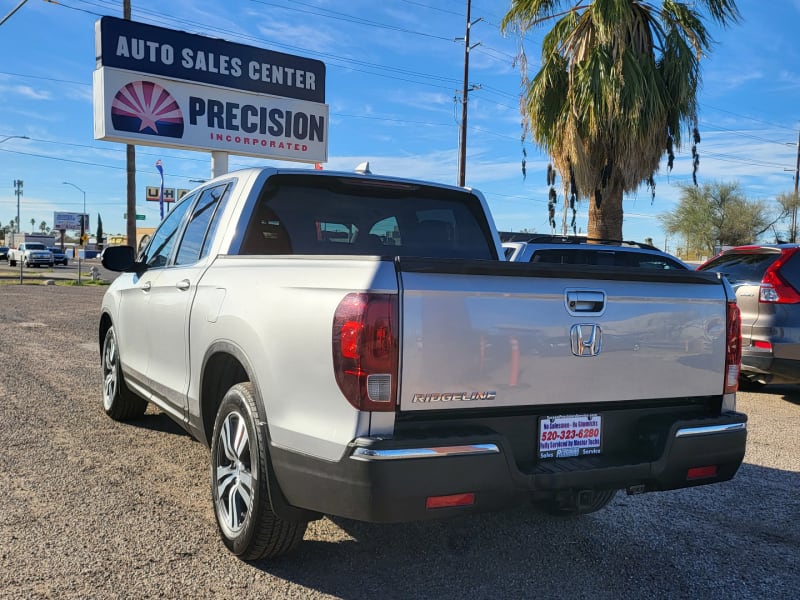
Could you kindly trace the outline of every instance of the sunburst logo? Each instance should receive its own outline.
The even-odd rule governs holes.
[[[116,93],[111,108],[112,124],[116,130],[163,137],[182,138],[184,129],[184,120],[179,105],[170,93],[160,85],[150,81],[135,81],[127,84]]]

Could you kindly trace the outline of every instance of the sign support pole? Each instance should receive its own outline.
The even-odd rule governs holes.
[[[212,151],[211,154],[212,159],[211,164],[211,172],[212,178],[228,173],[228,160],[229,156],[228,152],[222,151]]]

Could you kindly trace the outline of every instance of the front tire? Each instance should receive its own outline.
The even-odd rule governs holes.
[[[256,400],[252,383],[239,383],[230,388],[223,399],[216,417],[211,448],[211,485],[215,516],[223,542],[230,551],[244,560],[253,560],[278,557],[295,550],[303,538],[307,525],[306,521],[289,521],[279,518],[274,512],[269,498],[267,439],[262,427],[258,425]]]
[[[138,418],[144,414],[147,407],[147,401],[132,392],[125,383],[119,361],[119,351],[114,328],[110,326],[104,339],[101,362],[103,374],[103,407],[106,414],[116,421],[125,421]]]

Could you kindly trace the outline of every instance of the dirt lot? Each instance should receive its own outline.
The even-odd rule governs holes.
[[[573,598],[798,598],[800,577],[800,387],[766,387],[764,393],[740,393],[740,408],[750,416],[746,463],[732,482],[688,490],[629,497],[621,495],[603,512],[568,521],[545,516],[527,509],[439,522],[381,526],[329,518],[312,524],[298,554],[275,562],[245,563],[230,555],[218,539],[210,500],[207,450],[154,409],[133,425],[113,422],[102,411],[96,321],[103,288],[0,284],[0,597],[5,598]]]

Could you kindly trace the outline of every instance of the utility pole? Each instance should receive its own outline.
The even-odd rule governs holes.
[[[469,86],[469,51],[477,45],[470,47],[470,34],[471,26],[482,20],[480,18],[471,23],[471,0],[467,0],[466,17],[465,48],[464,67],[464,78],[462,98],[462,113],[460,135],[460,147],[459,170],[458,184],[461,188],[465,186],[466,152],[468,92],[474,89],[479,89],[479,86]]]
[[[135,176],[136,167],[135,150],[135,146],[131,144],[126,144],[127,197],[127,213],[126,222],[127,244],[136,248],[136,185]],[[123,16],[125,20],[131,20],[131,5],[130,0],[123,0]]]
[[[14,186],[14,192],[16,196],[17,200],[17,210],[16,217],[15,232],[17,233],[21,232],[20,225],[20,198],[23,194],[23,180],[14,180],[13,184]]]
[[[794,183],[794,196],[793,200],[791,224],[790,237],[790,242],[795,244],[797,236],[797,224],[798,202],[798,182],[800,178],[800,132],[798,135],[797,154]]]

